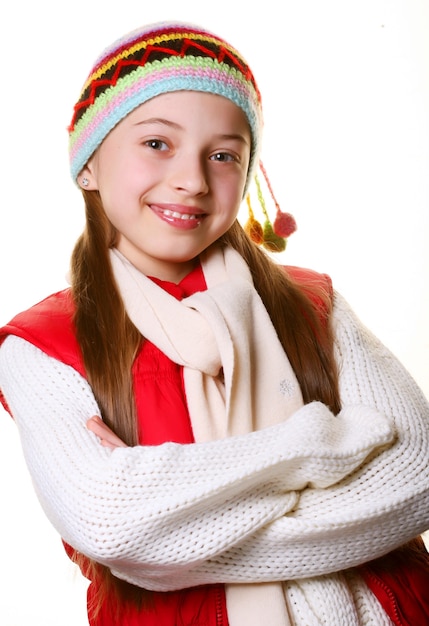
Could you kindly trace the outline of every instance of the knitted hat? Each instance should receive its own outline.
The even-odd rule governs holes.
[[[219,37],[197,26],[178,22],[172,23],[161,22],[135,30],[116,41],[102,53],[94,65],[84,85],[69,127],[69,149],[71,173],[74,180],[110,131],[129,113],[145,102],[161,94],[179,91],[198,91],[224,96],[242,109],[250,126],[252,141],[246,191],[254,178],[258,200],[263,212],[263,226],[255,219],[248,192],[247,199],[249,218],[244,227],[251,239],[272,252],[279,252],[285,249],[287,239],[296,229],[295,219],[290,214],[281,212],[259,157],[263,121],[260,92],[248,64],[236,49]],[[256,171],[259,165],[276,207],[276,217],[274,223],[270,221]]]
[[[243,57],[231,46],[221,38],[196,26],[182,23],[167,23],[161,22],[134,31],[113,43],[97,60],[86,81],[79,99],[74,108],[74,113],[69,129],[69,148],[71,173],[74,180],[110,131],[129,113],[137,107],[157,95],[184,90],[205,92],[224,96],[240,107],[245,114],[251,130],[252,142],[248,181],[258,160],[262,120],[261,96],[252,73]]]

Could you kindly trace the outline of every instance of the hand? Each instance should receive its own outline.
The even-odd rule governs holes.
[[[127,447],[125,443],[105,424],[99,416],[92,416],[87,422],[87,428],[97,436],[100,440],[101,445],[108,448],[113,449],[120,447]]]

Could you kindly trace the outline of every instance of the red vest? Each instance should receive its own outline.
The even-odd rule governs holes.
[[[193,436],[184,395],[181,368],[171,361],[149,342],[145,342],[133,365],[133,377],[140,428],[142,434],[140,444],[155,445],[168,441],[175,441],[179,443],[193,443]],[[151,607],[140,611],[131,603],[121,609],[118,622],[114,616],[116,607],[108,600],[96,617],[88,610],[88,618],[91,626],[115,626],[119,623],[123,626],[173,626],[177,624],[184,626],[228,626],[225,597],[223,585],[211,585],[167,593],[154,593]],[[85,378],[85,372],[81,352],[75,336],[72,320],[74,308],[69,289],[50,296],[27,311],[20,313],[7,325],[0,330],[0,344],[9,333],[22,337],[51,356],[71,366]],[[92,581],[88,589],[88,607],[97,592],[97,581]],[[167,418],[160,422],[156,418],[160,411]],[[206,285],[200,283],[202,275],[194,275],[203,290]],[[66,552],[72,557],[73,550],[65,544]],[[156,393],[164,381],[164,393]],[[168,401],[168,410],[159,405]]]
[[[140,444],[155,445],[168,441],[183,443],[193,443],[193,435],[184,394],[181,368],[171,361],[149,342],[145,342],[133,365],[133,378],[141,437]],[[81,351],[76,339],[72,320],[74,309],[71,293],[68,289],[50,296],[26,311],[19,314],[7,325],[0,330],[0,343],[9,334],[20,336],[36,346],[49,355],[72,367],[85,378],[85,371]],[[183,626],[224,626],[228,624],[223,585],[214,585],[195,588],[167,594],[154,593],[154,609],[144,611],[144,616],[130,605],[128,615],[121,614],[121,626],[137,626],[146,625],[167,626],[179,623]],[[202,271],[199,266],[177,285],[154,280],[179,300],[197,291],[206,290],[206,285]],[[331,285],[329,278],[313,272],[292,267],[288,270],[300,281],[318,282],[330,291]],[[112,608],[106,605],[97,618],[89,616],[91,626],[113,626]],[[89,603],[96,592],[96,582],[92,582],[88,589]],[[158,386],[164,380],[167,385],[158,394]],[[66,545],[67,553],[72,557],[72,549]],[[156,419],[158,415],[163,415],[163,420]]]
[[[142,434],[140,443],[147,445],[157,445],[166,441],[185,443],[194,442],[183,390],[181,368],[172,362],[149,342],[145,342],[133,366],[133,377],[140,428]],[[49,355],[72,367],[85,378],[85,372],[81,352],[76,339],[72,320],[74,308],[69,289],[52,295],[29,309],[19,314],[8,324],[0,329],[0,344],[9,333],[21,337],[33,344]],[[179,623],[183,626],[228,626],[223,585],[214,585],[167,593],[154,593],[154,606],[142,613],[130,606],[128,611],[121,614],[121,626],[172,626]],[[427,578],[413,568],[408,574],[403,563],[401,570],[403,578],[399,581],[396,575],[375,576],[363,567],[361,571],[368,585],[379,599],[396,625],[403,626],[429,623],[422,620],[427,613],[426,588]],[[206,289],[201,269],[197,268],[177,286],[170,283],[161,283],[164,288],[179,299],[196,291]],[[332,294],[332,289],[329,277],[297,268],[288,267],[289,272],[300,282],[316,282]],[[171,420],[160,422],[156,418],[162,408],[158,406],[159,395],[153,381],[168,380],[170,410],[163,414],[171,416]],[[106,605],[97,618],[90,618],[90,626],[114,626],[115,622],[112,616],[112,607]],[[90,584],[88,592],[89,602],[95,591],[95,584]],[[6,403],[0,392],[0,399],[8,411]],[[409,616],[415,617],[418,622],[406,620]]]

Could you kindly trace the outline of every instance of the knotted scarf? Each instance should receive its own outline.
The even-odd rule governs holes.
[[[111,251],[111,260],[115,278],[119,287],[128,316],[141,333],[175,362],[183,366],[186,396],[195,440],[201,442],[247,433],[285,420],[303,405],[300,387],[267,312],[253,284],[249,269],[241,256],[233,248],[213,246],[201,256],[201,263],[208,289],[178,301],[143,274],[115,249]],[[264,623],[288,626],[290,622],[281,583],[226,585],[226,595],[230,626],[259,626]]]

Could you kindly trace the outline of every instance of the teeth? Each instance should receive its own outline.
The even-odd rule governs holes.
[[[198,217],[196,215],[192,214],[185,214],[174,211],[168,210],[162,210],[163,214],[168,217],[171,217],[175,219],[190,220],[195,219]]]

